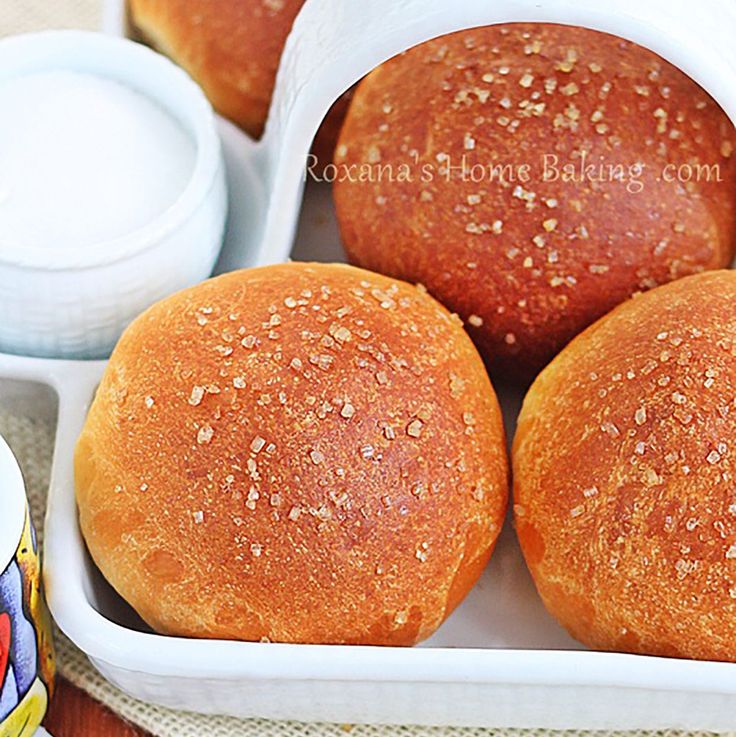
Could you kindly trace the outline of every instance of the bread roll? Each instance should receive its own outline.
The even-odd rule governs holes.
[[[81,527],[93,558],[106,578],[154,629],[182,636],[320,643],[412,644],[430,635],[470,590],[488,560],[503,522],[507,493],[507,468],[502,422],[495,396],[480,359],[458,320],[419,288],[346,266],[292,264],[226,274],[162,301],[138,318],[120,340],[94,400],[76,451],[76,483]]]
[[[263,132],[282,51],[293,22],[305,0],[240,0],[234,3],[227,0],[128,0],[131,22],[144,39],[184,67],[202,87],[216,109],[256,138]]]
[[[131,23],[135,32],[145,41],[180,64],[202,87],[215,109],[255,138],[259,138],[264,130],[283,47],[304,0],[239,0],[235,3],[224,0],[128,0]],[[313,152],[319,163],[316,170],[331,162],[336,142],[350,99],[350,91],[332,105],[315,138]]]
[[[524,555],[546,607],[575,637],[595,649],[714,660],[736,661],[736,486],[733,469],[736,446],[736,271],[718,271],[686,278],[627,301],[575,339],[539,376],[524,401],[514,445],[515,522]]]
[[[338,143],[335,200],[344,243],[352,263],[427,286],[430,292],[467,322],[469,332],[494,370],[516,377],[536,373],[579,331],[632,294],[695,272],[722,267],[730,263],[736,242],[734,128],[717,104],[687,76],[649,51],[609,35],[583,29],[539,24],[513,24],[475,29],[439,38],[402,54],[375,70],[359,85]],[[705,181],[712,169],[695,170],[698,165],[719,166],[721,181]]]

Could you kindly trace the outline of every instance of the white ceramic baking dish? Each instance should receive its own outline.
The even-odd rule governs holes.
[[[87,556],[78,528],[72,478],[72,450],[104,364],[0,356],[0,399],[34,387],[50,387],[58,394],[59,422],[46,528],[46,575],[49,603],[58,624],[108,679],[135,697],[169,706],[202,712],[287,719],[351,722],[606,729],[681,728],[725,731],[736,728],[736,665],[588,652],[570,639],[545,612],[529,578],[509,524],[487,571],[463,604],[428,642],[414,649],[266,644],[180,639],[154,635],[109,588]],[[733,119],[736,115],[736,4],[702,0],[696,7],[687,0],[620,0],[616,4],[590,0],[377,0],[309,0],[295,26],[281,70],[272,116],[264,142],[255,144],[233,132],[228,168],[231,173],[256,172],[269,196],[267,208],[253,207],[251,199],[237,204],[235,230],[249,239],[232,239],[221,261],[222,267],[282,260],[288,256],[299,210],[304,155],[319,120],[335,97],[376,63],[413,44],[448,31],[496,21],[528,20],[576,23],[614,32],[649,46],[683,68],[715,95]],[[340,253],[327,190],[308,188],[294,256],[331,260]],[[514,391],[500,391],[511,436],[520,398]],[[109,29],[121,32],[121,8],[113,1],[107,11]]]
[[[16,412],[48,411],[50,389],[57,396],[58,428],[45,531],[45,582],[50,607],[59,626],[88,656],[104,677],[136,698],[180,709],[248,717],[336,722],[606,729],[680,728],[727,731],[736,725],[733,706],[736,695],[736,665],[589,652],[570,639],[546,613],[532,586],[509,523],[485,574],[462,605],[430,640],[415,649],[267,644],[171,638],[153,634],[104,581],[87,554],[77,523],[72,466],[73,448],[105,363],[49,360],[0,355],[0,406],[11,402]],[[500,392],[510,434],[521,397],[503,387]],[[307,241],[317,236],[308,216],[302,225],[312,229]]]

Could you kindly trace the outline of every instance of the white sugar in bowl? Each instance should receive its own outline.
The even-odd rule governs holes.
[[[100,358],[109,354],[125,326],[149,305],[167,295],[210,276],[222,245],[227,211],[225,172],[213,111],[198,86],[175,64],[139,44],[98,34],[75,31],[52,31],[0,40],[0,352],[63,358]]]

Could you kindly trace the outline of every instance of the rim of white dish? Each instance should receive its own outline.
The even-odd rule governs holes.
[[[142,94],[158,104],[189,132],[196,148],[195,163],[188,182],[174,203],[145,225],[119,237],[89,245],[58,249],[24,246],[0,242],[0,262],[17,267],[48,271],[88,268],[102,266],[127,258],[155,246],[189,219],[214,186],[221,163],[221,148],[212,107],[199,87],[186,72],[162,55],[136,42],[89,31],[59,30],[24,34],[0,40],[0,69],[12,64],[12,72],[1,76],[23,76],[50,70],[72,70],[114,80]],[[165,81],[172,91],[187,105],[187,115],[177,114],[150,90],[149,74]],[[126,77],[111,70],[116,62],[124,69],[138,69]],[[94,64],[87,56],[95,58]],[[144,67],[146,75],[139,72]]]
[[[19,466],[11,450],[4,439],[0,435],[0,575],[5,570],[17,551],[24,527],[27,504],[25,494],[25,487]]]

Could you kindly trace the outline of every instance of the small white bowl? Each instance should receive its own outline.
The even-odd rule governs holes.
[[[173,292],[209,277],[221,248],[227,212],[227,199],[224,164],[214,114],[203,93],[185,72],[160,55],[136,43],[99,34],[76,31],[53,31],[14,37],[0,41],[0,79],[51,70],[86,72],[122,83],[161,105],[190,135],[197,149],[191,178],[174,204],[145,226],[126,235],[91,248],[14,248],[5,244],[0,251],[0,350],[26,355],[87,359],[107,356],[127,324],[152,303]]]

